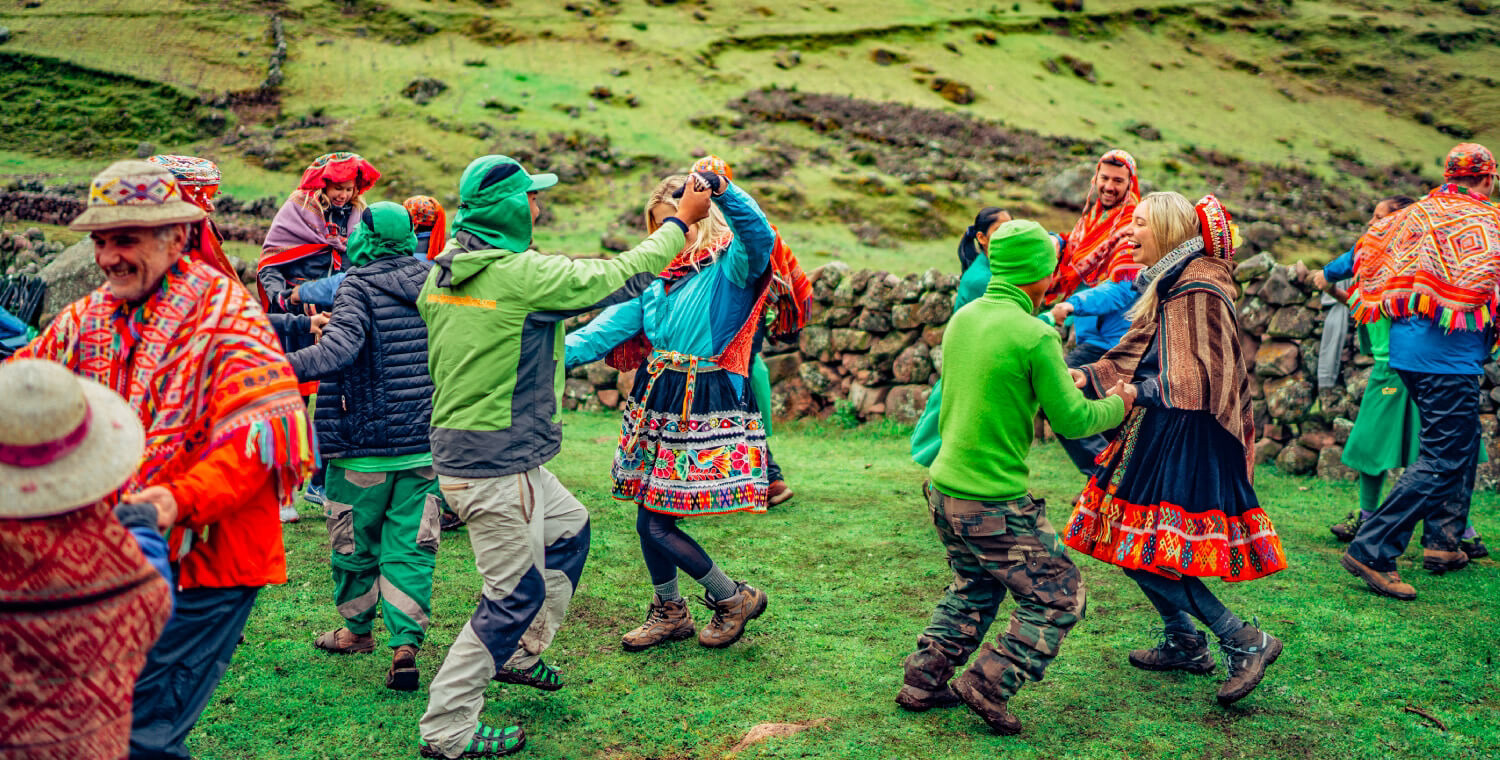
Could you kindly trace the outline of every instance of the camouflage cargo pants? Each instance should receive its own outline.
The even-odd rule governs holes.
[[[981,687],[992,699],[1005,700],[1013,696],[1027,680],[1038,681],[1058,652],[1063,638],[1084,615],[1085,595],[1078,568],[1071,562],[1046,515],[1044,502],[1025,497],[1006,502],[980,502],[944,496],[929,484],[926,490],[934,525],[946,550],[954,578],[917,643],[919,648],[905,660],[907,685],[938,692],[978,648],[971,668],[986,686]],[[1018,602],[1005,633],[993,645],[982,643],[1008,590]]]

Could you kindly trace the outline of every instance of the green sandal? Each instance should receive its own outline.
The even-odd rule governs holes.
[[[539,660],[535,666],[526,671],[504,667],[499,667],[492,679],[499,682],[525,685],[545,691],[557,691],[564,687],[560,671],[548,665],[543,661]]]
[[[521,726],[510,726],[503,729],[498,729],[481,723],[477,727],[472,739],[458,757],[467,758],[495,757],[509,755],[519,751],[525,746],[526,738]],[[419,741],[419,756],[429,758],[447,758],[424,739]]]

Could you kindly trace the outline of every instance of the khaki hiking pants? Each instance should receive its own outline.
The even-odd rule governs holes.
[[[523,670],[535,666],[560,627],[584,566],[590,543],[589,513],[546,468],[539,467],[520,474],[489,478],[438,477],[441,491],[449,506],[465,521],[484,586],[478,607],[455,641],[429,688],[429,704],[420,724],[421,737],[448,757],[458,757],[472,738],[478,723],[486,687],[500,664]]]

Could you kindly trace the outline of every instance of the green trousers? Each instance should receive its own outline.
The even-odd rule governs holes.
[[[358,472],[339,467],[336,462],[326,470],[326,509],[332,557],[335,602],[351,633],[370,634],[378,603],[390,636],[389,647],[422,644],[429,621],[433,574],[440,533],[441,500],[434,471],[430,467],[386,472]]]

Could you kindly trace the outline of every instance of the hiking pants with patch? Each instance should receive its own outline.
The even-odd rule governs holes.
[[[1467,522],[1482,435],[1479,419],[1480,382],[1478,376],[1431,374],[1397,370],[1418,408],[1420,423],[1418,459],[1401,475],[1377,512],[1363,524],[1347,550],[1353,558],[1379,572],[1395,571],[1397,558],[1405,551],[1418,521],[1424,522],[1423,547],[1443,551],[1456,551]]]
[[[328,531],[331,544],[335,602],[351,633],[370,634],[379,603],[392,648],[407,645],[421,646],[429,623],[435,557],[439,544],[441,505],[435,473],[431,467],[383,472],[362,472],[341,468],[334,459],[326,474],[326,507]]]
[[[466,523],[484,586],[478,608],[458,636],[429,688],[429,704],[420,724],[421,737],[449,757],[458,757],[472,738],[479,721],[485,689],[499,665],[525,670],[535,665],[559,629],[582,572],[590,544],[589,513],[548,470],[540,466],[521,474],[490,478],[439,477],[443,497]]]
[[[929,484],[926,495],[934,524],[955,576],[917,643],[917,650],[905,660],[907,685],[938,692],[978,648],[970,669],[981,678],[981,691],[994,700],[1010,699],[1027,680],[1038,681],[1059,650],[1062,639],[1084,614],[1085,598],[1080,572],[1070,559],[1045,514],[1045,503],[1028,497],[1002,502],[983,502],[947,497]],[[1007,629],[994,646],[982,642],[1008,589],[1018,603]]]

